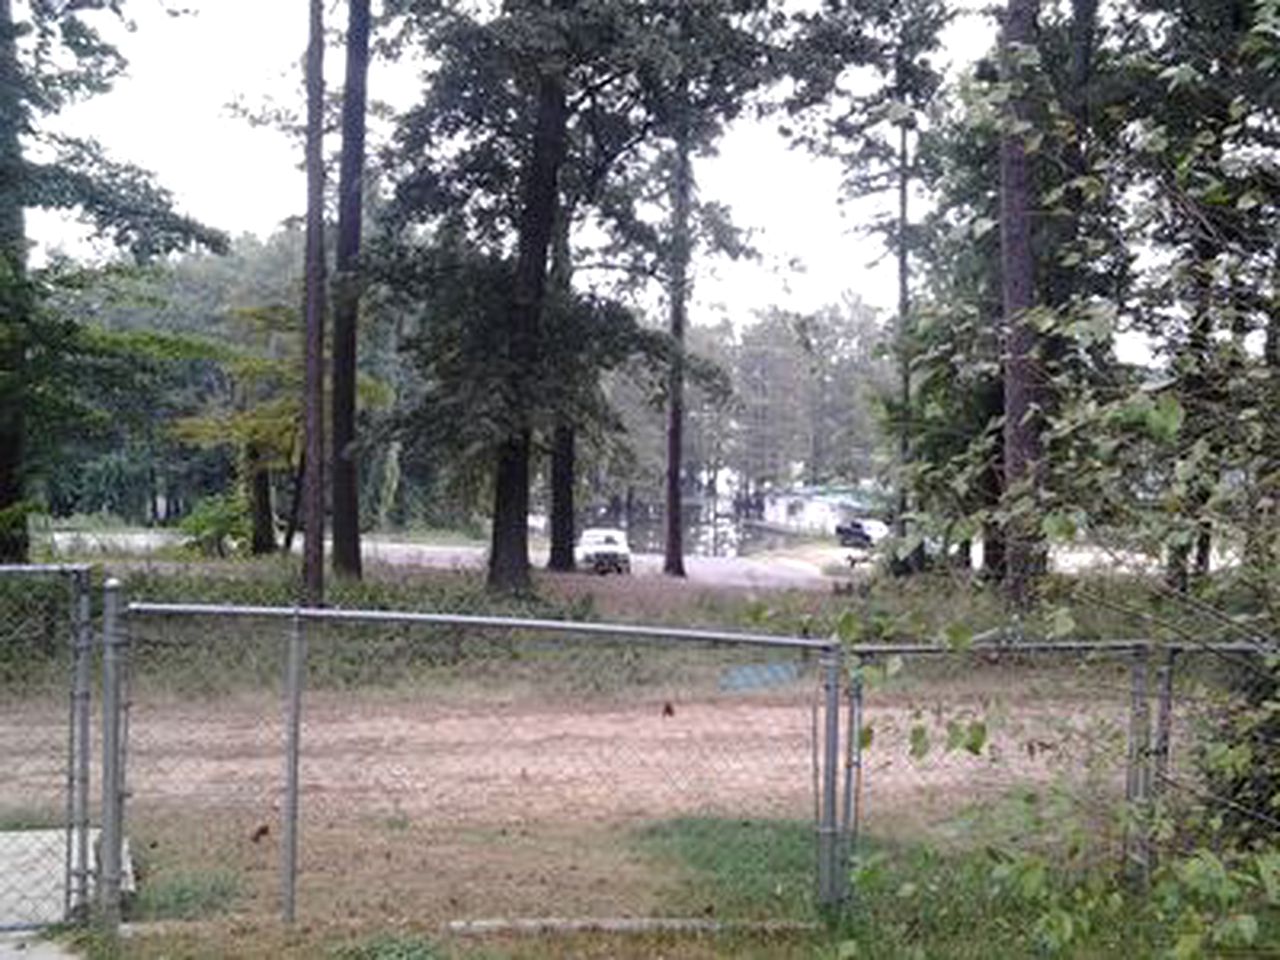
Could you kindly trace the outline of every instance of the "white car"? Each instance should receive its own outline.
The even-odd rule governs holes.
[[[575,551],[575,561],[577,565],[601,574],[612,572],[627,574],[631,572],[631,551],[624,531],[614,528],[588,528],[583,531]]]

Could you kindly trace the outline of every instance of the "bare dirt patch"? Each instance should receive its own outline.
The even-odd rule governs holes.
[[[643,854],[634,837],[648,824],[688,817],[804,821],[814,814],[814,686],[810,681],[733,694],[693,685],[611,695],[538,695],[534,677],[504,690],[482,687],[313,690],[306,695],[303,724],[300,906],[305,916],[381,925],[485,916],[643,914],[656,909],[671,868]],[[864,826],[874,835],[947,840],[969,810],[998,806],[1012,790],[1062,787],[1081,811],[1118,793],[1124,705],[1086,677],[1009,673],[981,679],[971,673],[887,683],[867,693],[864,722],[871,732],[860,781]],[[143,686],[133,690],[129,742],[129,834],[141,863],[139,884],[171,882],[179,874],[228,868],[241,880],[235,911],[258,916],[278,910],[284,731],[282,697],[275,691],[252,691],[198,700]],[[65,734],[65,713],[50,704],[0,704],[0,808],[18,801],[33,777],[46,781],[49,747]],[[986,728],[978,750],[955,741],[951,729],[979,722]]]

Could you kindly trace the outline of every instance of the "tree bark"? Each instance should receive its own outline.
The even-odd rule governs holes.
[[[1004,318],[1004,493],[1007,498],[1038,496],[1040,480],[1040,373],[1036,356],[1037,334],[1029,322],[1028,312],[1034,305],[1034,260],[1031,242],[1031,187],[1024,133],[1012,129],[1002,137],[1000,150],[1002,295]],[[1018,607],[1029,606],[1038,568],[1039,543],[1032,519],[1025,510],[1008,524],[1006,536],[1006,590],[1010,600]],[[1038,0],[1009,0],[1001,37],[1004,79],[1017,85],[1023,70],[1014,63],[1018,51],[1034,44]],[[1028,93],[1016,90],[1010,99],[1011,120],[1026,122],[1029,116]]]
[[[900,420],[898,432],[899,463],[904,475],[900,479],[895,521],[895,534],[902,539],[907,536],[908,486],[905,473],[910,456],[910,424],[909,413],[911,394],[910,359],[908,355],[909,265],[907,238],[909,210],[909,135],[906,123],[899,127],[898,184],[897,272],[898,288],[898,309],[896,334],[898,359]],[[903,77],[904,67],[899,53],[896,82],[900,90],[905,82]]]
[[[668,407],[664,573],[670,576],[685,577],[683,540],[682,465],[684,414],[684,353],[689,287],[688,277],[692,251],[691,222],[693,183],[691,155],[691,135],[686,121],[677,134],[675,146],[675,165],[672,188],[673,208],[671,235],[672,258],[668,290],[671,335],[674,346],[668,385]]]
[[[0,0],[0,308],[4,309],[0,321],[0,563],[26,563],[29,555],[29,542],[25,512],[21,509],[24,498],[24,466],[27,428],[24,403],[26,343],[31,315],[30,293],[27,282],[25,224],[21,186],[22,154],[19,133],[23,126],[24,111],[20,93],[24,80],[20,69],[10,0]]]
[[[1180,354],[1181,373],[1176,390],[1186,415],[1184,430],[1187,444],[1206,437],[1216,453],[1211,426],[1217,412],[1218,393],[1214,381],[1212,346],[1214,327],[1213,281],[1210,276],[1210,264],[1217,252],[1216,247],[1204,238],[1193,245],[1195,261],[1196,310],[1189,321],[1188,336]],[[1207,576],[1210,545],[1204,520],[1196,521],[1197,529],[1187,542],[1174,544],[1169,548],[1166,564],[1166,585],[1178,592],[1186,592],[1193,582]],[[1188,523],[1198,516],[1209,501],[1216,478],[1199,474],[1188,479],[1186,502],[1182,509],[1183,517]]]
[[[323,238],[324,220],[323,111],[323,50],[324,46],[322,0],[310,0],[310,34],[306,60],[307,118],[306,147],[307,195],[305,286],[304,427],[305,433],[304,520],[305,531],[303,573],[304,602],[311,606],[322,605],[324,594],[324,440],[323,436],[325,263]]]
[[[271,477],[269,469],[263,464],[260,452],[255,444],[248,444],[245,459],[248,482],[252,524],[251,553],[255,555],[267,555],[276,551],[275,523],[271,492]]]
[[[354,448],[355,436],[357,360],[357,330],[360,293],[358,262],[361,241],[363,172],[365,157],[366,88],[369,58],[370,0],[350,0],[342,120],[343,137],[340,164],[333,317],[332,418],[332,473],[333,561],[335,574],[358,579],[362,576],[360,528],[359,478]]]
[[[521,591],[529,588],[528,525],[530,450],[531,443],[529,379],[536,375],[539,325],[545,293],[548,253],[555,219],[559,174],[566,150],[567,107],[562,67],[545,67],[538,81],[536,126],[529,164],[524,172],[513,301],[510,312],[508,368],[512,379],[508,393],[511,400],[507,438],[499,446],[496,469],[494,515],[487,584],[492,591]]]
[[[576,467],[576,429],[567,410],[557,411],[556,424],[553,431],[550,468],[550,533],[551,539],[548,569],[563,572],[574,570],[575,512],[574,494]],[[551,289],[562,304],[568,306],[572,293],[572,254],[570,242],[570,212],[566,203],[562,203],[557,211],[553,232],[550,274]]]
[[[1274,604],[1273,569],[1276,560],[1277,516],[1280,511],[1280,417],[1273,415],[1266,419],[1263,437],[1263,452],[1257,472],[1257,488],[1250,508],[1257,521],[1246,527],[1245,564],[1249,581],[1266,605]],[[1267,317],[1263,350],[1263,359],[1267,374],[1263,389],[1264,404],[1271,410],[1280,410],[1280,310],[1273,308]],[[1280,280],[1280,266],[1275,273]]]
[[[548,568],[557,571],[572,571],[575,567],[574,548],[575,530],[574,499],[576,444],[576,432],[568,422],[561,422],[554,428],[551,461],[551,549]]]

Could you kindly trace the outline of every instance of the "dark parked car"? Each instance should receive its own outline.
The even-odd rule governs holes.
[[[872,547],[873,541],[871,536],[861,522],[853,519],[837,526],[835,531],[841,546],[866,550]]]

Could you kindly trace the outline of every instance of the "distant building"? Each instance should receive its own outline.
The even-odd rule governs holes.
[[[876,518],[871,496],[865,491],[851,487],[799,487],[784,491],[771,491],[763,494],[762,520],[767,525],[794,531],[835,536],[836,527],[851,520],[860,520],[874,540],[888,532],[886,526]]]

